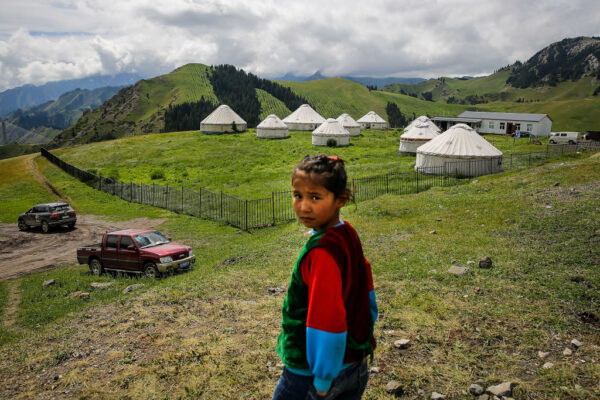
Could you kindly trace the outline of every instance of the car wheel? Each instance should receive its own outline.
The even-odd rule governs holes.
[[[18,227],[20,231],[26,231],[28,229],[28,225],[22,220],[18,220]]]
[[[70,223],[69,225],[68,223],[68,228],[71,229],[73,229],[75,225],[75,223]]]
[[[549,140],[549,143],[551,144],[555,144],[557,143],[553,140]]]
[[[156,278],[160,277],[160,273],[157,268],[155,264],[151,262],[147,262],[144,266],[143,272],[145,277],[152,278]]]
[[[48,233],[50,229],[50,227],[47,221],[42,221],[41,226],[41,230],[42,228],[43,233]]]
[[[100,260],[96,258],[93,258],[89,263],[89,267],[92,275],[98,276],[102,274],[103,270]]]
[[[572,145],[576,144],[575,143],[574,141],[570,140],[567,142]]]

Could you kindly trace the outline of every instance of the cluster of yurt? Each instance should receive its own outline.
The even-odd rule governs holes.
[[[360,125],[362,129],[387,129],[387,122],[374,111],[370,111],[359,119],[357,121]]]
[[[234,111],[227,105],[220,105],[200,123],[200,132],[208,134],[217,134],[229,132],[244,132],[247,128],[247,123]]]
[[[427,116],[420,116],[409,124],[404,130],[404,133],[401,135],[400,140],[399,151],[405,153],[415,153],[420,146],[426,143],[440,134],[440,130]]]
[[[482,137],[472,128],[465,124],[460,123],[453,126],[416,149],[416,160],[415,171],[434,174],[454,174],[462,176],[477,176],[502,172],[502,165],[503,153]]]
[[[256,136],[259,138],[265,138],[269,139],[280,138],[284,138],[289,137],[288,126],[276,115],[270,114],[257,126],[256,131]]]

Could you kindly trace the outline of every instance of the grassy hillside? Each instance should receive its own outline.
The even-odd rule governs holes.
[[[468,387],[479,379],[485,387],[505,381],[517,382],[513,399],[599,398],[600,394],[600,315],[599,241],[600,158],[582,154],[564,158],[532,170],[478,178],[475,183],[400,197],[389,195],[342,209],[343,215],[359,231],[366,256],[372,263],[380,314],[374,334],[378,341],[374,365],[379,369],[370,379],[365,399],[393,400],[384,389],[390,380],[401,382],[407,399],[428,398],[433,390],[453,399],[468,398]],[[263,399],[270,396],[281,371],[275,351],[283,293],[270,293],[269,288],[287,285],[293,262],[305,240],[304,229],[292,223],[247,233],[199,219],[165,213],[168,219],[160,228],[175,239],[192,245],[200,260],[193,272],[156,281],[88,276],[86,267],[74,264],[0,284],[0,314],[17,303],[17,319],[8,325],[0,324],[0,396],[18,399],[47,397],[100,398]],[[122,218],[126,207],[130,217],[152,215],[149,207],[133,206],[79,183],[40,158],[36,164],[56,188],[87,211]],[[461,278],[444,273],[453,262],[465,265],[489,255],[495,264],[493,269],[473,268]],[[239,178],[264,160],[259,158],[230,174]],[[90,301],[72,299],[67,295],[74,290],[90,291]],[[114,281],[113,289],[90,289],[91,281]],[[575,337],[584,344],[567,356],[562,352]],[[145,287],[127,295],[120,292],[131,283],[143,283]],[[395,349],[393,342],[408,337],[412,345],[406,350]],[[21,188],[5,190],[3,198],[21,199]],[[55,278],[58,284],[43,289],[42,281]],[[178,154],[168,150],[162,157],[168,163]],[[16,158],[5,169],[20,172]],[[538,357],[538,351],[550,352],[544,361]],[[550,369],[541,368],[548,360],[554,364]]]
[[[256,89],[256,93],[259,101],[261,105],[261,112],[260,117],[261,121],[265,119],[268,115],[273,114],[277,115],[280,119],[284,118],[292,112],[286,107],[284,103],[267,92],[260,89]]]
[[[401,131],[388,131],[366,130],[360,136],[351,138],[351,146],[342,148],[315,147],[311,143],[311,132],[290,131],[290,138],[278,140],[257,139],[254,131],[217,136],[201,134],[197,132],[183,132],[128,138],[57,150],[53,152],[66,161],[83,169],[92,170],[105,176],[113,177],[125,182],[166,184],[177,187],[183,186],[197,190],[203,188],[217,192],[221,191],[246,199],[269,197],[272,191],[287,190],[289,186],[289,174],[293,166],[306,154],[328,153],[338,155],[347,161],[349,174],[353,178],[381,175],[391,172],[412,171],[416,157],[397,153]],[[506,154],[543,150],[541,146],[531,145],[525,139],[514,144],[512,139],[501,136],[486,136]],[[152,179],[152,175],[164,177],[159,179]]]

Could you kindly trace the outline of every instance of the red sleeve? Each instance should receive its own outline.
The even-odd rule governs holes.
[[[325,250],[321,248],[316,248],[311,250],[301,263],[301,270],[303,281],[308,285],[308,306],[307,327],[333,333],[342,333],[347,331],[346,314],[342,293],[342,281],[341,272],[333,257]]]

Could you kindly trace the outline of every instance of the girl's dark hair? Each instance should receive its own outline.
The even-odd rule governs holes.
[[[316,180],[337,197],[344,196],[351,197],[351,192],[347,187],[347,176],[343,160],[336,156],[328,156],[323,154],[312,156],[306,155],[301,162],[296,165],[292,172],[292,183],[298,171],[303,171],[312,178]]]

